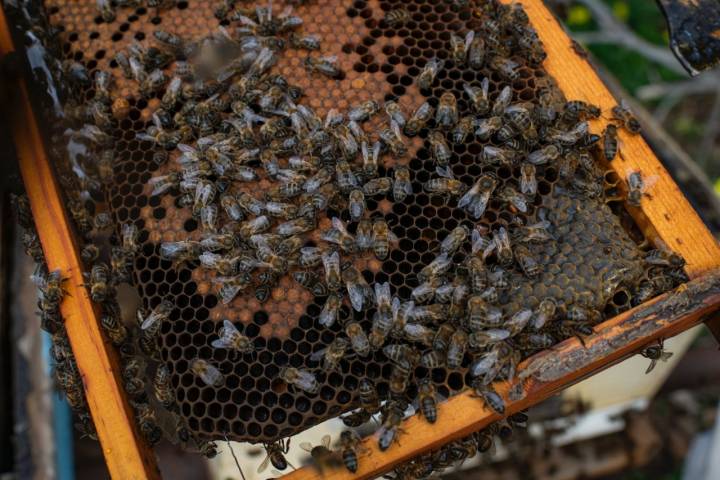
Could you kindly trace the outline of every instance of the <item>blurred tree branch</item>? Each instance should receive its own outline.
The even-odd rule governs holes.
[[[623,23],[614,16],[606,4],[599,0],[576,0],[587,7],[592,14],[600,29],[599,31],[587,32],[577,32],[573,35],[579,42],[588,44],[609,43],[618,44],[634,51],[676,73],[684,76],[688,74],[669,49],[652,44],[637,35]]]
[[[705,94],[713,96],[712,105],[708,113],[702,138],[699,144],[702,159],[698,159],[701,166],[706,167],[720,130],[720,70],[713,70],[693,79],[670,82],[651,83],[637,89],[636,95],[639,100],[645,101],[658,100],[658,104],[652,115],[662,124],[674,108],[683,98],[693,95]],[[584,5],[591,13],[600,30],[588,32],[574,32],[573,37],[579,42],[587,44],[615,44],[631,50],[679,75],[686,76],[686,71],[668,48],[655,45],[640,37],[621,21],[615,17],[607,4],[601,0],[575,0],[580,4]]]

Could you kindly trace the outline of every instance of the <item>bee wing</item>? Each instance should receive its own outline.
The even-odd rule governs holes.
[[[481,82],[481,88],[485,96],[489,95],[488,94],[489,88],[489,80],[486,76]]]
[[[657,361],[656,359],[652,359],[650,363],[645,372],[645,374],[649,374],[655,367],[657,363]]]
[[[155,138],[152,136],[146,133],[137,133],[136,135],[136,139],[143,141],[148,141],[155,142]]]
[[[399,239],[396,234],[395,234],[390,230],[388,228],[388,233],[387,237],[389,242],[391,243],[395,243],[399,242]]]
[[[324,356],[327,350],[327,347],[312,353],[310,357],[310,361],[317,362],[319,362]]]
[[[209,386],[219,386],[223,382],[224,378],[222,374],[217,368],[212,365],[208,363],[206,366],[205,370],[199,373],[200,378]]]
[[[390,123],[391,128],[398,140],[402,141],[402,137],[400,125],[393,118]]]
[[[162,130],[162,123],[157,113],[153,113],[152,117],[154,125],[159,129]]]
[[[324,447],[329,449],[331,444],[331,439],[330,435],[324,435],[321,440],[321,443]]]
[[[660,360],[665,362],[666,361],[670,359],[673,355],[673,352],[669,352],[665,351],[661,353],[661,355]]]
[[[440,176],[446,178],[453,179],[454,177],[451,170],[450,170],[449,166],[445,167],[437,166],[436,169],[436,173]]]
[[[390,302],[391,293],[390,286],[388,282],[384,282],[383,284],[375,283],[375,291],[376,301],[381,304],[381,301],[385,301]]]
[[[327,327],[331,327],[335,322],[337,316],[336,311],[327,299],[326,302],[319,316],[319,320],[320,325]]]
[[[152,312],[145,318],[140,326],[141,330],[147,330],[151,328],[157,321],[158,320],[158,316],[153,312]],[[138,312],[138,315],[140,315],[140,312]]]
[[[465,37],[465,49],[467,50],[474,39],[475,35],[475,32],[471,30],[471,31],[468,32]]]
[[[361,312],[364,304],[365,294],[364,288],[358,283],[347,283],[347,289],[351,304],[354,310]]]
[[[225,337],[220,338],[212,341],[211,344],[212,347],[218,349],[225,349],[230,348],[234,345]]]
[[[310,452],[313,450],[313,446],[311,443],[307,442],[301,442],[299,446],[304,450],[308,452]]]
[[[474,187],[469,189],[459,200],[458,203],[458,208],[464,208],[467,206],[471,206],[474,198],[477,193],[476,189]]]
[[[372,155],[373,163],[377,163],[381,150],[382,146],[380,141],[376,141],[373,145]],[[396,131],[396,135],[398,135],[398,138],[401,138],[398,134]]]
[[[338,57],[336,55],[332,55],[330,56],[324,56],[320,58],[320,60],[328,63],[335,64],[337,61]]]
[[[479,219],[484,213],[487,207],[490,196],[489,191],[488,194],[477,197],[471,206],[470,211],[471,209],[471,214],[475,219]],[[521,211],[523,209],[517,208]]]
[[[257,470],[257,473],[261,473],[265,471],[267,468],[269,464],[270,460],[270,455],[266,455],[265,459],[263,461],[259,466]]]

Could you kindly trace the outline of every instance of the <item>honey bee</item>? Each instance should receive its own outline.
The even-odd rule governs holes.
[[[373,318],[372,326],[370,334],[368,337],[372,350],[381,347],[393,326],[393,311],[390,287],[389,282],[382,283],[384,284],[377,283],[374,285],[375,291],[375,299],[377,308]]]
[[[128,336],[127,330],[123,324],[117,316],[110,314],[104,314],[101,318],[101,324],[108,337],[115,346],[119,346],[124,343]]]
[[[490,61],[490,67],[506,80],[512,82],[516,80],[520,77],[520,69],[521,65],[511,59],[500,56],[493,56]]]
[[[394,9],[387,12],[384,17],[384,20],[387,25],[392,28],[399,28],[410,20],[411,16],[409,11],[403,8]]]
[[[304,247],[300,249],[300,256],[298,261],[300,266],[305,267],[314,267],[320,265],[322,260],[322,256],[323,250],[318,247]]]
[[[492,112],[491,112],[493,116],[502,116],[509,105],[512,99],[513,94],[511,87],[506,85],[500,92],[493,103]]]
[[[458,114],[457,101],[455,95],[451,92],[445,92],[440,98],[435,117],[436,122],[439,127],[447,129],[453,127],[458,121]]]
[[[367,334],[359,323],[355,322],[349,322],[345,327],[345,332],[349,339],[351,347],[359,356],[364,357],[368,356],[371,352],[371,348]]]
[[[373,100],[369,100],[364,102],[358,106],[351,108],[347,115],[349,120],[357,122],[363,122],[367,120],[372,116],[376,114],[379,110],[379,104]]]
[[[378,195],[386,195],[391,191],[393,187],[393,183],[391,178],[387,177],[381,177],[370,180],[364,184],[362,189],[365,195],[370,197]]]
[[[328,292],[326,285],[319,281],[319,277],[316,273],[307,271],[297,271],[292,274],[294,280],[307,289],[315,296],[326,296]]]
[[[357,178],[353,172],[349,163],[343,160],[339,160],[335,166],[335,170],[337,181],[337,185],[341,191],[346,192],[358,187],[359,183]]]
[[[558,131],[548,132],[546,140],[554,142],[567,146],[574,145],[583,140],[588,134],[588,124],[586,121],[582,121],[567,131]]]
[[[630,109],[625,101],[622,101],[620,105],[614,106],[611,111],[614,119],[620,122],[624,128],[633,134],[637,134],[640,132],[641,128],[640,124]]]
[[[358,454],[365,453],[370,451],[362,445],[361,440],[357,433],[351,430],[346,430],[341,432],[340,439],[341,456],[346,469],[352,473],[357,472],[358,466]]]
[[[421,281],[434,278],[437,278],[445,274],[453,265],[451,256],[444,252],[442,252],[419,272],[418,277]]]
[[[224,376],[218,369],[207,361],[199,358],[195,358],[190,363],[190,370],[203,381],[206,385],[218,387],[224,383]]]
[[[403,328],[403,334],[405,339],[413,343],[419,343],[427,347],[431,346],[436,332],[432,329],[424,325],[417,323],[406,323]]]
[[[153,380],[153,388],[155,396],[162,406],[167,409],[171,409],[175,403],[175,395],[171,383],[170,371],[166,365],[162,364],[156,370]]]
[[[497,116],[487,118],[478,120],[475,124],[476,129],[475,134],[477,138],[484,141],[488,140],[491,136],[497,132],[503,127],[503,123],[501,117]]]
[[[422,90],[427,90],[431,88],[437,75],[442,69],[444,65],[444,60],[433,57],[432,59],[428,60],[417,78],[417,86]]]
[[[229,304],[237,295],[241,291],[248,287],[250,282],[250,277],[246,272],[241,274],[229,277],[216,277],[215,282],[216,280],[218,287],[218,295],[222,303],[225,305]]]
[[[485,43],[481,35],[475,34],[473,39],[470,44],[468,50],[468,62],[470,67],[476,70],[482,68],[484,62],[485,56]]]
[[[651,362],[645,372],[647,374],[651,372],[655,367],[658,361],[666,362],[668,359],[672,357],[673,353],[665,351],[663,347],[663,342],[664,341],[660,340],[657,345],[653,345],[646,348],[641,352],[642,356],[651,360]]]
[[[346,287],[351,304],[354,310],[361,312],[366,305],[367,307],[368,299],[372,299],[373,292],[360,272],[352,265],[343,271],[341,275]]]
[[[386,147],[395,158],[403,157],[407,152],[407,146],[406,146],[401,133],[401,126],[393,120],[390,121],[390,127],[382,130],[379,135],[383,145]]]
[[[319,317],[319,324],[328,328],[332,326],[337,321],[341,306],[342,306],[342,297],[332,292],[327,298]]]
[[[514,207],[514,209],[523,213],[527,213],[528,205],[527,198],[523,194],[519,192],[514,188],[510,186],[506,186],[498,195],[499,199],[503,200]]]
[[[557,310],[557,303],[553,298],[547,297],[542,300],[536,309],[534,317],[531,323],[531,327],[536,330],[542,329],[547,323],[555,318]]]
[[[484,145],[482,153],[482,159],[486,164],[497,165],[512,165],[516,156],[517,152],[513,149],[497,147],[490,145]]]
[[[496,413],[503,416],[505,412],[505,404],[503,399],[492,387],[485,385],[479,378],[475,378],[472,383],[471,386],[474,390],[476,396],[483,399],[486,405],[492,409]]]
[[[497,180],[488,174],[481,176],[469,190],[462,196],[458,202],[458,207],[467,210],[473,218],[478,219],[482,217],[486,209],[492,194],[497,186]]]
[[[313,35],[309,35],[301,36],[294,33],[291,33],[288,38],[290,44],[294,49],[316,50],[320,50],[320,41],[317,37]]]
[[[110,270],[106,264],[102,263],[98,263],[93,266],[89,274],[85,274],[90,292],[90,297],[93,302],[102,303],[111,296],[114,291],[114,288],[111,282],[111,277]]]
[[[393,101],[387,101],[384,105],[384,109],[389,118],[390,122],[395,122],[400,128],[404,128],[407,121],[403,112],[400,106],[397,102]]]
[[[405,431],[400,426],[403,419],[406,406],[400,402],[392,402],[385,407],[385,412],[383,422],[379,430],[378,445],[381,451],[387,450],[393,443],[398,441],[398,434]]]
[[[452,369],[460,368],[467,348],[468,340],[468,335],[463,329],[458,329],[451,335],[447,352],[447,366]]]
[[[321,239],[327,242],[335,244],[339,246],[344,251],[352,253],[355,249],[355,239],[348,231],[342,220],[334,216],[331,221],[332,223],[332,229],[325,231],[321,234]]]
[[[314,374],[306,370],[289,367],[282,367],[278,375],[280,379],[281,379],[289,385],[304,391],[310,394],[316,394],[319,390],[319,384]]]
[[[430,179],[430,180],[424,183],[423,187],[426,192],[433,194],[443,194],[455,196],[463,195],[466,192],[467,188],[463,182],[454,178],[452,171],[448,168],[436,167],[439,178]]]
[[[246,336],[241,334],[234,325],[233,323],[226,319],[225,319],[222,326],[219,331],[219,338],[211,342],[211,347],[219,349],[228,349],[243,354],[248,353],[252,353],[255,349],[254,345],[250,339]]]
[[[404,128],[404,133],[410,137],[417,135],[419,131],[424,128],[429,120],[433,117],[434,109],[428,102],[424,102],[414,111]]]
[[[351,344],[347,339],[338,337],[327,347],[316,352],[311,357],[311,361],[318,361],[322,360],[322,368],[327,371],[339,370],[340,366],[340,362]]]
[[[436,350],[432,350],[422,355],[420,359],[420,365],[425,368],[431,369],[444,367],[446,355],[442,351]]]
[[[423,416],[430,423],[435,423],[437,420],[437,392],[434,383],[429,379],[423,379],[418,382],[418,402],[420,406],[420,410]]]
[[[325,282],[330,289],[335,290],[339,289],[341,285],[340,257],[338,252],[322,252],[321,257],[325,273]]]
[[[450,232],[441,243],[440,248],[441,253],[448,255],[454,254],[464,243],[467,239],[469,234],[469,228],[461,224]]]
[[[331,182],[336,172],[330,168],[322,168],[314,175],[306,180],[302,186],[303,190],[307,193],[313,193],[319,190],[324,185]],[[286,195],[288,198],[296,195],[299,191],[297,193],[293,191],[288,191]]]
[[[489,78],[483,78],[479,87],[473,86],[467,83],[463,83],[463,89],[470,100],[475,113],[479,115],[484,115],[490,110],[490,104],[488,96],[489,86]]]
[[[475,35],[475,31],[468,31],[464,39],[454,34],[451,35],[450,42],[453,62],[454,62],[456,66],[461,66],[465,64],[467,57],[469,48],[473,42]]]
[[[199,212],[200,222],[203,230],[213,232],[217,231],[218,210],[216,205],[207,205],[209,206],[202,207]]]
[[[383,145],[378,141],[373,144],[372,151],[370,151],[367,142],[362,142],[361,147],[361,153],[363,161],[363,172],[368,176],[373,176],[377,174],[378,162],[379,156]]]
[[[302,217],[279,224],[276,228],[277,234],[284,236],[291,236],[300,234],[311,231],[316,227],[315,219],[307,216]],[[290,205],[288,211],[294,210],[294,205]]]
[[[510,331],[512,335],[515,335],[521,331],[527,326],[528,322],[532,319],[534,315],[532,310],[528,308],[524,308],[514,313],[502,326],[506,328]]]
[[[603,134],[603,151],[605,159],[609,162],[613,160],[616,156],[618,147],[617,132],[617,127],[612,124],[608,124]]]
[[[315,446],[307,442],[300,443],[300,447],[304,450],[310,453],[312,459],[315,466],[319,471],[322,476],[326,470],[344,466],[341,456],[329,449],[331,439],[329,435],[324,435],[319,445]]]
[[[373,222],[372,245],[373,251],[376,257],[380,260],[386,259],[390,249],[390,244],[398,242],[398,239],[390,229],[385,220],[380,219]]]
[[[238,233],[242,238],[246,238],[248,239],[253,235],[266,231],[270,228],[271,224],[270,219],[266,216],[262,215],[250,220],[248,220],[240,224],[238,229]]]
[[[157,425],[155,415],[151,407],[146,403],[138,403],[140,404],[135,404],[136,416],[140,431],[150,445],[156,445],[162,438],[162,430]]]
[[[269,443],[263,443],[266,453],[266,457],[257,469],[258,474],[264,472],[270,463],[275,468],[281,471],[285,470],[290,464],[284,456],[289,452],[290,442],[290,437],[286,440],[278,440],[277,442]]]
[[[628,188],[627,200],[630,205],[637,207],[641,207],[641,200],[644,193],[645,185],[643,180],[642,175],[639,171],[634,171],[629,174],[627,178]]]
[[[141,318],[140,325],[141,330],[155,331],[161,323],[168,320],[171,313],[174,308],[174,304],[168,300],[163,300],[152,310],[150,314],[143,318],[142,318],[140,310],[137,311],[139,321]]]
[[[503,227],[501,227],[493,233],[493,241],[495,245],[495,251],[497,259],[500,265],[506,266],[511,264],[514,258],[510,240],[507,230]]]
[[[429,136],[428,139],[433,157],[439,166],[444,166],[448,165],[452,153],[446,141],[445,136],[441,131],[432,131]]]

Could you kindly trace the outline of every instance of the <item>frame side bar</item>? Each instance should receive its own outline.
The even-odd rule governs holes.
[[[16,81],[16,95],[11,99],[12,131],[19,161],[19,166],[49,270],[60,270],[67,280],[64,284],[66,294],[60,306],[66,329],[82,380],[88,405],[95,425],[107,466],[112,478],[120,480],[160,478],[154,455],[136,428],[133,412],[123,391],[118,360],[114,350],[103,338],[98,321],[98,309],[92,303],[84,286],[83,271],[73,230],[61,199],[61,193],[51,168],[31,105],[27,87],[23,79]],[[4,11],[0,8],[0,53],[5,54],[14,51]]]

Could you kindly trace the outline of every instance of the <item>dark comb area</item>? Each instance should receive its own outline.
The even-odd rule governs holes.
[[[251,6],[243,1],[220,12],[221,3],[178,1],[170,8],[114,8],[114,20],[102,19],[94,0],[45,0],[49,23],[59,30],[63,60],[83,64],[92,79],[97,71],[112,71],[115,81],[111,94],[112,175],[104,197],[95,195],[87,203],[92,210],[111,212],[115,237],[121,238],[121,225],[134,224],[139,232],[131,279],[139,294],[146,314],[168,299],[175,306],[158,331],[159,359],[149,362],[143,374],[150,380],[161,363],[168,368],[178,411],[191,431],[203,438],[271,443],[358,407],[358,385],[365,377],[373,381],[382,400],[389,397],[393,365],[379,348],[368,357],[349,356],[341,360],[338,371],[325,371],[310,357],[346,333],[342,325],[354,320],[370,333],[375,307],[355,312],[346,299],[337,322],[328,329],[317,322],[328,295],[315,295],[292,279],[297,266],[272,283],[265,299],[258,295],[264,281],[253,275],[252,285],[226,304],[218,297],[218,274],[194,261],[179,263],[161,257],[161,244],[202,239],[202,225],[177,188],[155,196],[151,179],[176,172],[181,151],[136,138],[150,129],[166,90],[141,96],[136,82],[126,79],[114,56],[138,42],[146,48],[159,45],[152,32],[163,30],[189,40],[239,26],[232,13]],[[502,229],[520,243],[531,225],[552,224],[552,241],[528,242],[526,248],[540,269],[530,278],[516,262],[505,266],[506,276],[497,286],[496,305],[508,319],[523,309],[536,309],[544,299],[598,314],[575,324],[549,323],[542,339],[519,335],[511,344],[520,359],[570,336],[584,334],[593,325],[674,286],[681,276],[668,277],[643,259],[652,246],[625,212],[616,175],[604,173],[600,149],[592,149],[596,176],[564,173],[559,161],[536,165],[537,194],[523,205],[494,195],[478,220],[458,205],[458,196],[429,193],[426,183],[438,178],[431,139],[433,131],[441,131],[451,150],[447,167],[468,189],[484,174],[496,180],[495,192],[522,189],[522,165],[482,161],[486,147],[504,147],[494,134],[483,140],[470,133],[465,141],[454,142],[452,132],[437,130],[434,115],[416,135],[405,139],[409,153],[397,158],[385,152],[380,158],[377,177],[392,177],[399,166],[409,167],[412,193],[395,202],[393,194],[366,196],[365,220],[384,218],[396,238],[386,259],[377,259],[372,250],[342,256],[372,285],[389,282],[393,295],[407,301],[420,282],[421,271],[439,255],[441,243],[460,225],[490,237]],[[380,104],[380,112],[362,125],[367,134],[387,127],[383,103],[395,100],[408,118],[426,100],[436,110],[444,94],[455,94],[459,118],[475,114],[464,84],[480,88],[484,79],[489,79],[488,98],[492,106],[505,86],[512,88],[512,103],[567,102],[540,62],[515,53],[519,37],[509,29],[487,24],[499,7],[493,2],[453,2],[442,0],[347,1],[329,0],[294,4],[294,15],[304,19],[299,31],[319,37],[320,52],[284,49],[272,70],[303,90],[301,103],[310,107],[323,120],[332,108],[344,112],[371,99]],[[417,394],[417,380],[429,378],[445,398],[472,386],[467,370],[474,356],[466,352],[458,369],[415,367],[406,395],[412,400]],[[518,66],[510,72],[488,60],[478,69],[452,59],[457,37],[463,39],[470,30],[484,37],[489,57],[492,43]],[[305,235],[304,246],[318,246],[333,217],[339,217],[354,236],[359,223],[351,219],[346,202],[320,211],[315,229]],[[254,353],[240,356],[211,346],[225,318],[253,343]],[[292,387],[278,377],[284,367],[313,370],[320,388],[314,395]],[[335,55],[341,72],[335,79],[307,72],[306,56]],[[197,357],[211,363],[225,378],[221,386],[208,385],[193,372],[190,365]],[[228,186],[234,194],[266,192],[276,184],[257,166],[258,181]],[[432,58],[444,62],[430,88],[418,88],[418,77]],[[65,104],[67,110],[97,96],[91,85],[75,87],[83,93]],[[470,235],[452,257],[459,266],[471,252]],[[274,1],[273,10],[281,13],[287,2]],[[392,18],[401,8],[407,15],[398,22]],[[164,71],[178,70],[174,61]],[[422,354],[432,349],[416,344]],[[498,267],[490,255],[489,268]],[[229,116],[229,105],[219,115]]]

